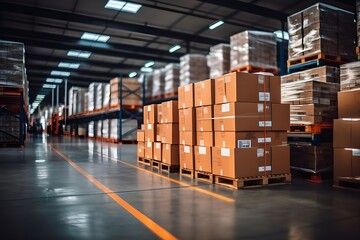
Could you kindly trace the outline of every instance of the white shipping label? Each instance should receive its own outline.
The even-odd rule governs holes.
[[[257,151],[257,157],[264,157],[264,149],[262,148],[258,148]]]
[[[152,128],[152,124],[148,124],[147,126],[148,130],[151,130]]]
[[[186,153],[190,153],[190,147],[188,146],[184,146],[184,152]]]
[[[352,149],[352,156],[360,156],[360,149]]]
[[[205,86],[204,82],[201,82],[201,88],[205,88]]]
[[[264,143],[265,141],[264,142],[265,138],[258,138],[258,143]],[[271,142],[271,137],[266,137],[266,142],[269,143]]]
[[[185,108],[185,103],[182,104],[183,108]]]
[[[182,127],[182,131],[185,131],[185,127]]]
[[[238,140],[237,144],[238,148],[251,148],[251,140]]]
[[[182,144],[185,144],[185,140],[182,140]]]
[[[221,177],[223,174],[223,170],[221,168],[220,173]]]
[[[161,143],[155,143],[156,150],[157,149],[159,149],[161,147]]]
[[[190,85],[185,85],[184,90],[186,92],[190,91]]]
[[[142,149],[139,149],[140,154],[142,151]]]
[[[264,84],[264,76],[262,75],[258,75],[258,83],[260,84]]]
[[[260,103],[259,105],[258,103],[258,112],[264,112],[264,104]]]
[[[262,166],[258,168],[259,172],[264,172],[264,168],[265,170],[264,166]],[[271,166],[266,166],[266,171],[271,171]]]
[[[201,132],[204,131],[202,126],[200,129]]]
[[[222,143],[223,147],[227,146],[226,145],[224,140]]]
[[[227,99],[225,95],[223,97],[223,102],[227,102]]]
[[[202,100],[200,100],[199,103],[200,106],[202,106]]]
[[[204,155],[206,155],[206,147],[199,147],[199,154]]]
[[[266,124],[266,127],[271,127],[272,125],[272,121],[266,121],[266,122],[264,125],[264,121],[259,121],[259,127],[264,127]]]
[[[148,106],[147,111],[151,111],[151,106]]]
[[[204,146],[204,140],[200,140],[199,143],[200,141],[200,146]]]
[[[230,104],[228,103],[224,104],[222,104],[221,109],[222,112],[229,112],[230,110]]]
[[[150,147],[152,146],[151,142],[147,142],[147,147],[151,148]]]
[[[224,125],[222,123],[221,127],[221,131],[224,131]]]
[[[270,93],[268,92],[259,92],[259,101],[270,101]]]
[[[230,157],[230,149],[228,148],[221,148],[221,156]]]
[[[166,150],[169,150],[169,146],[170,145],[166,144]]]

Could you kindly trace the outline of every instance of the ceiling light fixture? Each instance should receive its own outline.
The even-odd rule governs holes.
[[[223,23],[224,25],[224,21],[220,20],[214,23],[209,26],[209,29],[212,30],[222,25]]]
[[[70,50],[67,54],[67,56],[74,57],[85,58],[89,58],[91,56],[91,52],[87,51],[75,50]]]
[[[147,67],[142,67],[140,70],[141,72],[150,73],[153,71],[153,68]]]
[[[47,77],[46,82],[51,83],[58,83],[59,84],[63,82],[63,79],[55,78],[48,78]]]
[[[130,78],[132,78],[136,76],[138,74],[135,72],[131,72],[129,75]]]
[[[179,45],[176,45],[172,46],[169,50],[170,53],[172,53],[180,49],[182,47]]]
[[[63,76],[67,77],[70,76],[70,72],[61,71],[57,71],[53,70],[55,71],[51,71],[51,75],[59,76]]]
[[[150,61],[146,63],[145,63],[144,67],[147,68],[148,68],[154,65],[155,64],[154,61]]]
[[[96,34],[94,33],[84,32],[82,36],[81,35],[81,39],[85,40],[101,42],[107,42],[110,38],[110,36],[106,35]]]
[[[43,88],[55,89],[57,86],[58,85],[50,84],[43,84]]]
[[[142,6],[141,4],[128,2],[124,1],[114,0],[109,0],[105,6],[105,8],[120,11],[131,13],[135,13],[134,14],[138,12]]]
[[[60,62],[58,66],[59,67],[65,68],[78,69],[80,65],[79,63],[72,63],[64,62]]]

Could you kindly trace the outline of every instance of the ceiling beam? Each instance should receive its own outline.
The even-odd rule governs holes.
[[[82,14],[73,13],[45,8],[36,7],[6,2],[7,3],[2,3],[0,10],[4,12],[13,12],[32,16],[33,17],[40,17],[80,23],[84,24],[101,26],[116,29],[132,32],[137,32],[149,35],[156,36],[160,36],[175,39],[180,39],[186,41],[196,42],[205,44],[214,45],[222,42],[224,40],[199,36],[191,34],[175,31],[168,30],[156,27],[117,21],[112,21],[100,18],[93,17]]]

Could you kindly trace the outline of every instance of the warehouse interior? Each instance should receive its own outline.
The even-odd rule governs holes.
[[[138,0],[129,1],[109,0],[65,0],[60,2],[39,0],[0,0],[0,185],[1,239],[211,239],[357,239],[360,233],[360,0],[329,0],[320,2],[313,0],[270,1],[260,0],[196,0],[192,1]]]

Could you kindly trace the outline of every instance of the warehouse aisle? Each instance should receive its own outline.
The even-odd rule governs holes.
[[[181,177],[175,174],[161,176],[138,167],[136,161],[136,145],[120,145],[63,137],[64,138],[29,137],[26,149],[0,149],[0,210],[2,230],[0,234],[0,239],[108,239],[121,238],[152,239],[177,237],[183,239],[219,239],[248,238],[285,239],[290,238],[305,239],[332,238],[355,239],[360,233],[360,193],[334,189],[328,184],[317,185],[308,183],[295,179],[292,185],[237,191]]]

